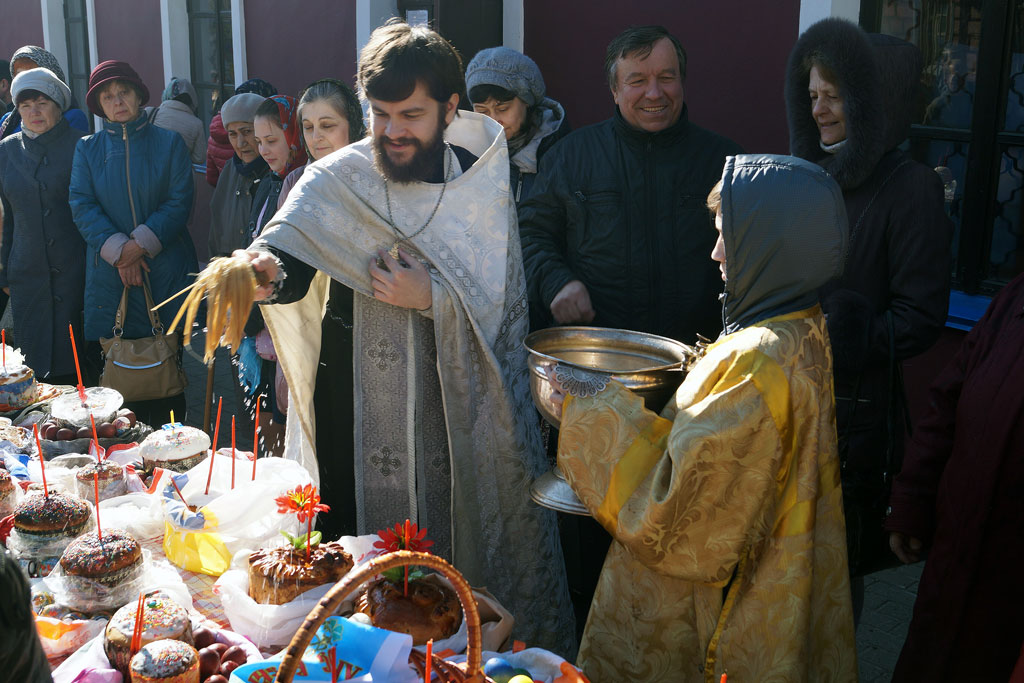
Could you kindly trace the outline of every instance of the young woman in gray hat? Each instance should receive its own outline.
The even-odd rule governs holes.
[[[10,304],[18,343],[38,378],[52,384],[74,384],[76,380],[67,325],[71,322],[81,348],[83,297],[85,274],[85,244],[73,220],[68,198],[69,184],[76,145],[83,133],[70,125],[64,113],[71,104],[71,91],[50,69],[35,68],[20,72],[12,81],[12,95],[21,123],[21,130],[0,141],[0,198],[5,209],[0,257],[0,287],[11,296]]]
[[[537,171],[540,158],[558,140],[571,131],[563,106],[547,97],[545,85],[539,69],[533,60],[521,53],[505,47],[483,49],[471,60],[466,70],[467,91],[475,111],[484,114],[501,123],[505,130],[510,160],[511,192],[517,207],[528,195]]]

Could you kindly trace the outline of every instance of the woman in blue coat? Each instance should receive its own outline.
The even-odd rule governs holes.
[[[87,244],[84,337],[91,342],[112,336],[116,311],[124,288],[128,288],[126,317],[123,334],[126,339],[147,337],[153,334],[141,285],[147,275],[155,302],[163,301],[189,284],[191,274],[198,270],[195,248],[186,228],[193,199],[192,169],[188,150],[179,134],[151,125],[141,108],[149,98],[148,90],[132,67],[124,62],[109,60],[98,65],[91,73],[86,103],[92,113],[105,119],[102,130],[78,142],[70,184],[70,201],[76,225]],[[165,398],[131,405],[140,420],[152,424],[164,424],[171,409],[185,417],[184,393]],[[168,329],[176,307],[170,306],[158,310],[164,329]],[[90,345],[95,359],[98,345]]]

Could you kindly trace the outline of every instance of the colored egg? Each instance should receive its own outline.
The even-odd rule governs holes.
[[[529,676],[520,674],[514,676],[510,679],[509,679],[508,683],[534,683],[533,679]]]
[[[501,658],[496,657],[488,660],[484,666],[484,671],[485,675],[495,681],[495,683],[508,683],[515,675],[515,670],[507,661]]]
[[[532,681],[532,676],[530,672],[524,668],[514,668],[514,675],[523,675],[529,677]]]

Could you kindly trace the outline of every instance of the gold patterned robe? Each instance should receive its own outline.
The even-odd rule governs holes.
[[[660,417],[644,407],[641,399],[614,381],[594,398],[566,398],[557,460],[578,496],[615,538],[606,560],[584,634],[578,663],[594,683],[649,681],[719,682],[722,673],[736,683],[857,681],[856,656],[838,468],[830,347],[821,310],[817,307],[771,318],[720,338],[692,370]]]

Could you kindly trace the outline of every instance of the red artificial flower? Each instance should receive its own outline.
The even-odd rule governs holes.
[[[405,538],[405,530],[402,524],[396,524],[393,530],[389,528],[376,532],[381,540],[376,541],[373,547],[385,552],[391,552],[399,550],[405,550],[427,552],[427,548],[432,546],[435,542],[426,539],[427,528],[418,528],[416,524],[410,523],[408,539]]]
[[[311,483],[304,486],[299,486],[274,500],[278,506],[278,512],[282,514],[295,513],[299,522],[304,523],[318,512],[330,512],[329,505],[320,503],[320,497],[315,487]]]

